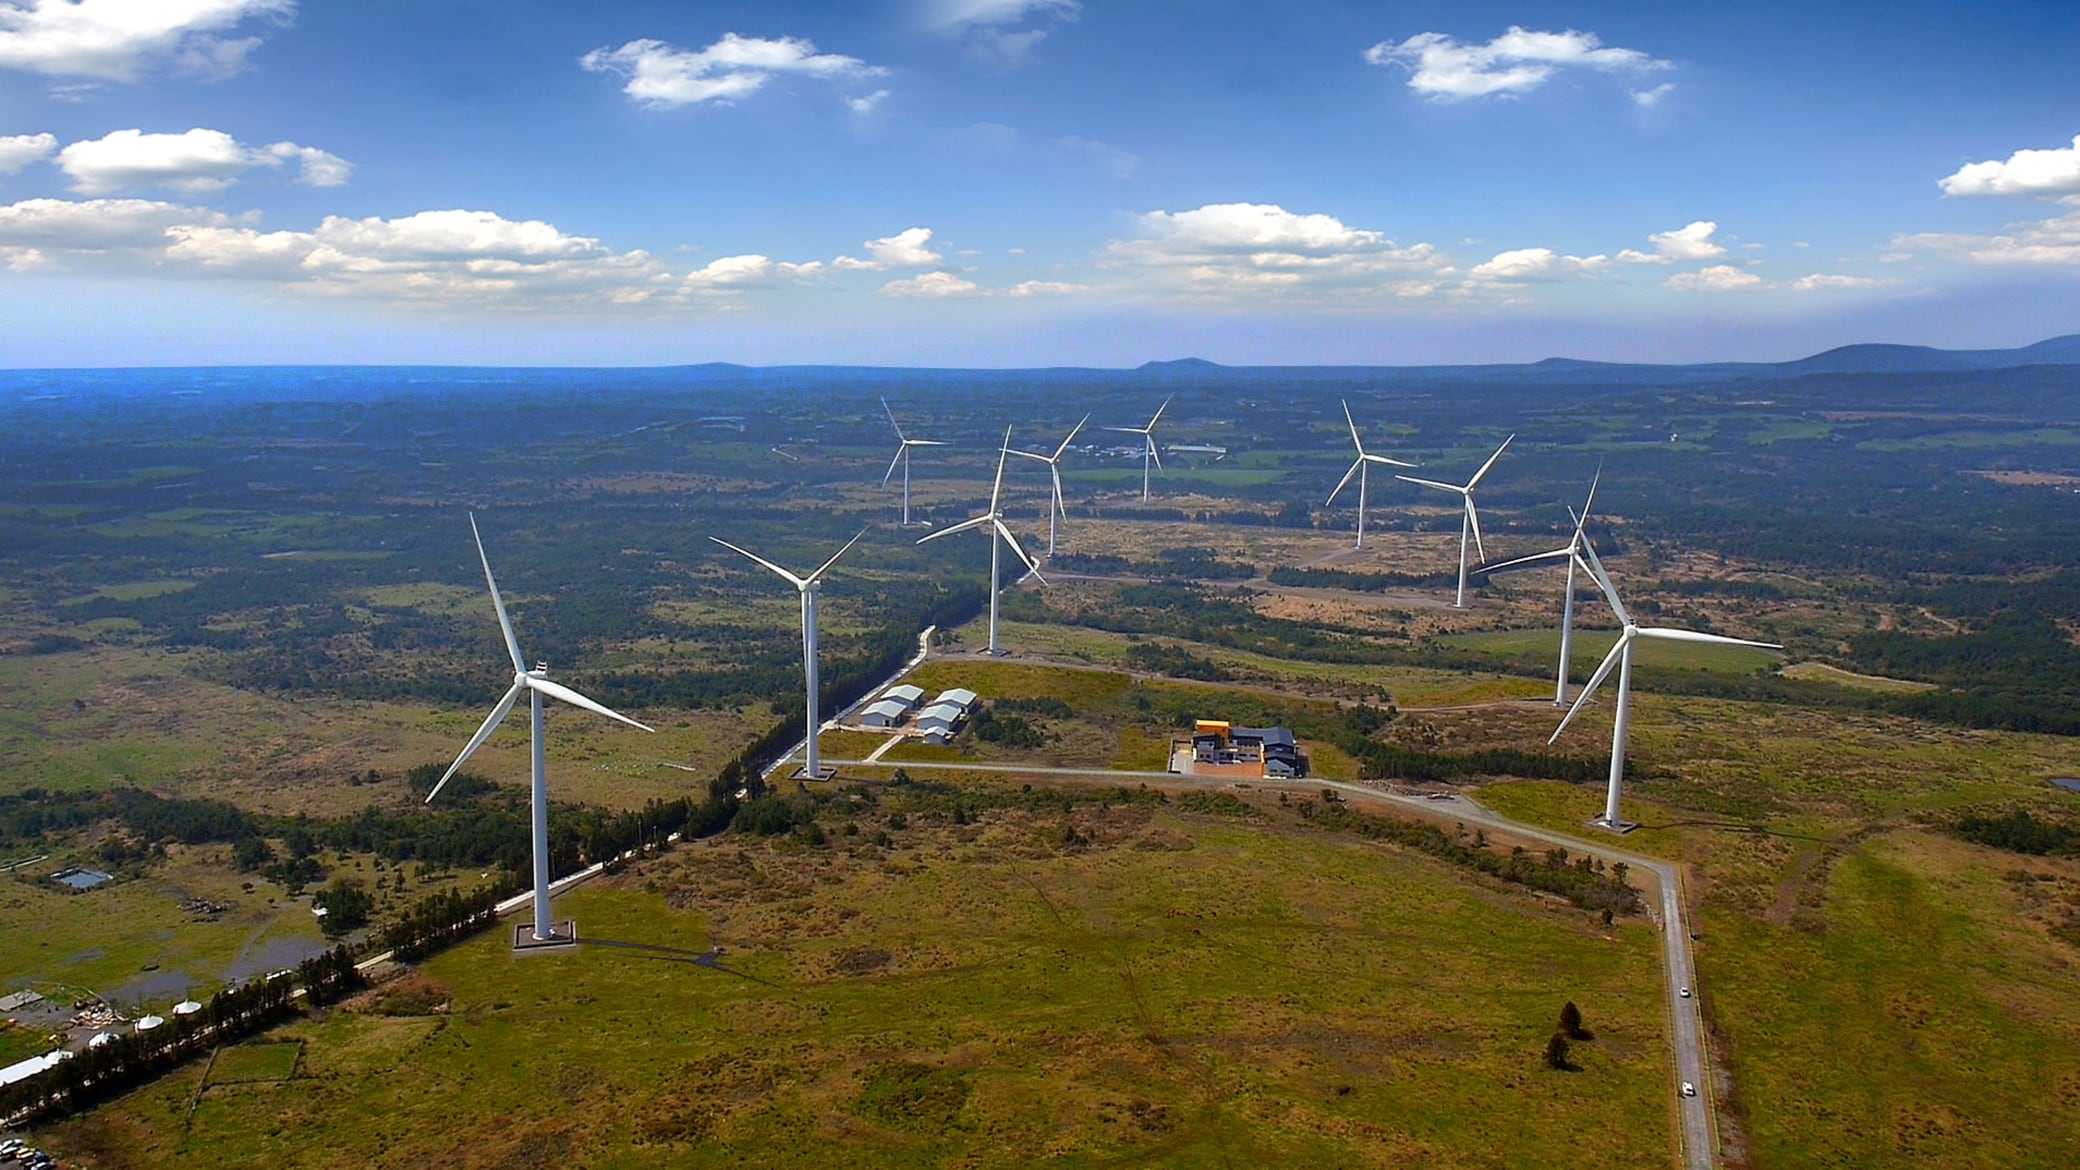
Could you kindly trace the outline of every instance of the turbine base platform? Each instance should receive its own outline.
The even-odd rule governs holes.
[[[1621,820],[1614,823],[1599,815],[1586,822],[1589,826],[1611,833],[1622,836],[1630,833],[1640,827],[1639,823]]]
[[[820,765],[817,774],[812,776],[804,765],[796,767],[789,778],[796,781],[805,782],[827,782],[835,779],[838,774],[838,768],[834,765]]]
[[[579,941],[575,919],[552,923],[550,938],[538,939],[534,936],[533,923],[529,921],[516,923],[514,927],[512,945],[515,955],[526,955],[577,947]]]

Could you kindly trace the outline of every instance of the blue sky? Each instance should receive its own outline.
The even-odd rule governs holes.
[[[2001,347],[2080,328],[2080,5],[2061,3],[1428,4],[1125,0],[856,0],[852,3],[570,3],[565,0],[0,0],[0,363],[11,366],[309,362],[1119,364],[1191,354],[1236,363],[1784,358],[1860,339]]]

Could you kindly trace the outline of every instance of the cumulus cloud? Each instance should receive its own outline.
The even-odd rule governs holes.
[[[1420,33],[1398,43],[1382,41],[1364,52],[1365,60],[1374,65],[1403,67],[1410,71],[1409,87],[1432,101],[1449,102],[1494,95],[1513,96],[1529,92],[1545,84],[1560,68],[1579,68],[1608,73],[1641,73],[1671,69],[1673,64],[1633,49],[1604,46],[1597,34],[1572,30],[1555,33],[1512,27],[1486,44],[1465,43],[1440,32]]]
[[[1651,254],[1631,249],[1622,250],[1617,258],[1620,262],[1664,264],[1715,259],[1725,255],[1728,249],[1712,240],[1718,226],[1715,221],[1695,221],[1683,227],[1649,235],[1648,239],[1655,249]]]
[[[892,297],[939,299],[965,296],[984,295],[975,283],[950,272],[935,271],[908,278],[892,280],[883,285],[880,291],[881,295]]]
[[[2048,197],[2080,195],[2080,135],[2076,135],[2070,148],[2015,151],[2006,161],[1992,160],[1969,164],[1937,182],[1946,196],[2018,195]]]
[[[0,176],[10,175],[18,172],[27,166],[50,156],[56,149],[57,141],[54,135],[47,133],[32,135],[0,136]]]
[[[1991,265],[2080,265],[2080,210],[2047,219],[2009,225],[2003,233],[1988,235],[1961,233],[1926,233],[1896,236],[1890,246],[1895,252],[1935,254],[1971,263]]]
[[[850,56],[818,52],[812,41],[796,37],[758,38],[729,33],[700,51],[688,50],[654,39],[633,40],[616,49],[597,48],[580,59],[582,69],[624,77],[623,92],[644,106],[664,108],[711,103],[728,104],[756,92],[776,75],[787,74],[842,81],[883,76],[887,71]]]
[[[1718,292],[1749,290],[1765,287],[1766,283],[1761,276],[1732,265],[1722,264],[1708,267],[1698,271],[1674,274],[1664,281],[1664,287],[1677,291]]]
[[[1504,251],[1472,269],[1468,275],[1471,280],[1501,283],[1515,283],[1556,279],[1601,271],[1609,265],[1608,257],[1600,254],[1587,257],[1563,255],[1548,248],[1539,247]]]
[[[1139,269],[1160,283],[1178,286],[1192,295],[1220,297],[1266,293],[1301,297],[1342,293],[1424,296],[1436,291],[1435,279],[1453,272],[1445,258],[1427,243],[1401,247],[1378,231],[1353,228],[1326,214],[1296,214],[1276,205],[1239,203],[1209,205],[1183,212],[1152,211],[1137,218],[1139,238],[1113,241],[1102,252],[1104,264]]]
[[[1884,286],[1887,282],[1880,279],[1847,275],[1814,273],[1793,281],[1785,287],[1798,292],[1864,289]]]
[[[742,289],[771,287],[815,276],[824,270],[824,264],[814,261],[803,263],[777,262],[762,254],[746,254],[717,259],[684,277],[684,282],[689,288],[708,293],[730,295]]]
[[[85,77],[108,81],[133,82],[154,65],[167,64],[182,72],[208,79],[227,77],[246,69],[248,55],[262,40],[261,36],[227,36],[241,26],[284,23],[294,15],[297,0],[0,0],[0,67],[59,77]]]
[[[156,246],[165,240],[168,229],[180,225],[217,225],[227,222],[224,216],[208,210],[155,201],[128,199],[78,201],[38,198],[0,207],[0,246],[87,252]]]
[[[850,271],[876,271],[897,268],[926,267],[939,263],[944,257],[927,246],[933,234],[931,228],[913,227],[889,237],[865,241],[864,246],[870,258],[864,260],[847,256],[839,256],[831,263],[835,269]]]
[[[864,115],[872,113],[892,92],[887,89],[879,89],[868,94],[844,99],[848,108],[857,114]]]
[[[329,187],[344,184],[354,168],[345,160],[319,149],[283,142],[260,148],[249,147],[218,130],[195,128],[180,134],[146,134],[136,129],[117,130],[99,139],[72,143],[58,153],[57,165],[73,179],[73,189],[83,194],[103,194],[129,187],[158,186],[193,194],[221,190],[255,167],[278,167],[294,159],[299,165],[299,181],[312,186]]]
[[[1673,83],[1663,83],[1644,90],[1628,90],[1628,96],[1634,105],[1642,109],[1655,109],[1671,93],[1678,87]]]
[[[1039,296],[1077,295],[1092,291],[1091,286],[1077,283],[1033,280],[1028,280],[1015,285],[1006,290],[1005,295],[1012,298],[1025,298]]]
[[[1009,69],[1029,63],[1034,49],[1048,37],[1056,23],[1076,19],[1082,9],[1078,0],[928,0],[926,24],[960,39],[971,55]]]

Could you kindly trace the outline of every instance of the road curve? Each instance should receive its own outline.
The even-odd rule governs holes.
[[[1668,1088],[1678,1104],[1681,1127],[1680,1166],[1685,1170],[1713,1170],[1716,1152],[1704,1036],[1696,999],[1681,992],[1694,987],[1693,962],[1677,867],[1667,862],[1614,847],[1612,839],[1596,840],[1568,835],[1510,819],[1461,794],[1446,802],[1385,791],[1349,782],[1312,778],[1291,782],[1269,781],[1264,787],[1290,790],[1329,789],[1363,801],[1396,807],[1429,820],[1451,821],[1625,863],[1633,873],[1649,875],[1658,893],[1666,996],[1676,1077]],[[1228,789],[1233,779],[1189,776],[1165,772],[984,763],[830,760],[839,767],[1023,774],[1078,781],[1130,780],[1176,788]],[[1695,1086],[1698,1096],[1681,1097],[1678,1086],[1685,1082]]]

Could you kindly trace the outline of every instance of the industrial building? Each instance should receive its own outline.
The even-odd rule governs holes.
[[[1291,730],[1281,727],[1260,728],[1236,727],[1224,720],[1197,720],[1188,747],[1173,747],[1172,771],[1198,775],[1228,775],[1290,780],[1307,775],[1307,763]]]

